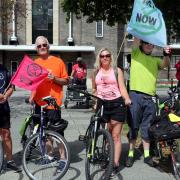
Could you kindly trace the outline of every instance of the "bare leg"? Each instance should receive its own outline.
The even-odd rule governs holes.
[[[2,137],[3,142],[3,146],[4,148],[7,161],[8,161],[12,160],[12,141],[11,136],[10,129],[6,129],[2,128],[0,130],[0,134]]]
[[[122,149],[121,136],[120,138],[121,134],[123,123],[120,123],[116,121],[112,120],[111,120],[109,124],[109,128],[112,135],[112,136],[114,143],[114,164],[115,166],[119,166],[119,161]]]

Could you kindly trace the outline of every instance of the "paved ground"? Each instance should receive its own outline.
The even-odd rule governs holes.
[[[78,141],[79,134],[84,134],[85,130],[87,127],[91,113],[92,115],[91,109],[76,109],[70,108],[72,109],[63,109],[63,118],[69,120],[69,125],[65,133],[65,136],[69,144],[71,152],[71,162],[70,167],[67,173],[62,180],[85,180],[85,172],[84,167],[85,151],[83,143]],[[124,162],[127,152],[127,139],[124,137],[122,137],[123,143],[123,149],[121,163],[121,169],[120,174],[113,179],[126,180],[174,180],[173,175],[167,170],[160,168],[152,168],[143,163],[143,158],[139,152],[136,153],[138,158],[133,167],[131,168],[124,168]],[[13,150],[14,158],[21,167],[21,160],[22,148],[20,144],[20,136],[18,132],[20,125],[27,115],[29,111],[29,105],[24,104],[24,100],[29,94],[29,93],[18,88],[14,93],[10,100],[10,102],[12,113],[12,129],[11,127],[13,142]],[[7,171],[0,175],[0,180],[24,180],[28,179],[24,172],[18,174],[11,171]],[[162,95],[165,92],[161,92]],[[165,163],[165,168],[167,165]]]

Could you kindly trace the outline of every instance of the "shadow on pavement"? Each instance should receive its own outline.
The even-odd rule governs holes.
[[[83,160],[80,156],[79,153],[83,151],[85,148],[85,146],[83,142],[81,141],[76,140],[72,142],[68,142],[70,148],[71,158],[71,163],[74,163],[79,162]]]

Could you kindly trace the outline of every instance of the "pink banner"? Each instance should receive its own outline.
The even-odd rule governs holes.
[[[14,75],[11,80],[11,83],[21,88],[32,91],[36,90],[36,89],[38,86],[44,79],[48,75],[48,71],[44,68],[34,62],[31,58],[26,55],[25,55],[15,74]]]

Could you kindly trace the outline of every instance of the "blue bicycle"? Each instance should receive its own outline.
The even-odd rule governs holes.
[[[58,108],[57,104],[55,99],[49,96],[48,97],[44,97],[42,100],[46,102],[47,104],[43,106],[41,106],[41,113],[39,116],[40,120],[39,131],[38,129],[37,133],[31,136],[30,137],[24,147],[23,156],[23,168],[26,173],[28,177],[34,180],[48,179],[49,180],[57,180],[63,177],[67,171],[69,167],[70,161],[70,150],[68,145],[67,142],[63,136],[56,132],[59,130],[63,127],[61,123],[59,124],[51,124],[50,122],[46,122],[47,117],[45,112],[45,108],[50,105],[56,107],[54,108]],[[34,115],[37,117],[39,115]]]

